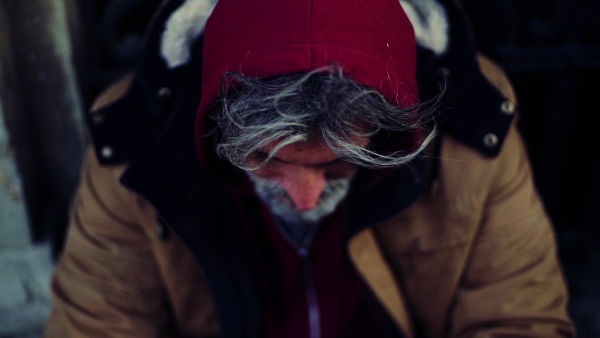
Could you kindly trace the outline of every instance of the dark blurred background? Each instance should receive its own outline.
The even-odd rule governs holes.
[[[479,49],[501,65],[513,81],[521,109],[519,124],[529,147],[537,185],[556,228],[561,258],[572,296],[570,309],[581,337],[600,337],[600,233],[600,177],[599,134],[596,124],[600,111],[595,102],[600,95],[600,0],[462,0],[463,6],[472,23],[476,43]],[[38,139],[35,147],[30,141],[20,141],[48,129],[52,122],[39,117],[47,114],[48,106],[28,103],[34,94],[50,97],[59,86],[46,86],[42,93],[28,82],[40,83],[40,71],[30,69],[37,56],[31,50],[43,48],[44,39],[22,38],[26,30],[47,24],[44,20],[36,21],[36,16],[28,14],[28,21],[20,20],[19,14],[40,11],[55,2],[0,0],[0,30],[5,27],[10,33],[3,43],[12,45],[7,57],[15,73],[4,75],[4,88],[25,90],[26,95],[13,94],[3,98],[9,129],[24,118],[9,114],[9,108],[25,110],[24,115],[38,122],[36,132],[21,131],[14,133],[16,148],[27,148],[18,159],[25,178],[25,190],[34,241],[51,240],[55,256],[62,248],[69,200],[77,180],[78,167],[85,137],[70,138],[63,132],[72,129],[82,129],[80,125],[62,122],[59,133],[47,135],[50,140],[62,145],[60,157],[44,155],[57,149],[44,148],[44,139]],[[145,28],[161,0],[63,0],[72,51],[71,57],[80,100],[77,104],[82,114],[100,91],[131,68],[139,57]],[[36,168],[50,168],[42,175],[31,172],[32,165]],[[64,167],[71,168],[64,178]],[[3,42],[0,32],[0,47]]]

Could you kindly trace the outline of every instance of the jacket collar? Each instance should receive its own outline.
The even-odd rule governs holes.
[[[442,55],[436,55],[430,51],[422,48],[418,50],[418,77],[420,84],[420,94],[422,99],[429,97],[437,88],[437,83],[441,81],[447,83],[447,89],[441,103],[438,122],[442,135],[448,134],[474,149],[484,156],[493,157],[497,156],[502,148],[508,129],[516,114],[508,114],[504,112],[502,107],[506,104],[507,99],[484,77],[479,68],[477,57],[477,52],[470,24],[464,11],[457,0],[439,0],[446,10],[448,20],[452,28],[447,51]]]
[[[187,245],[205,272],[218,315],[219,326],[224,337],[259,337],[259,304],[256,291],[256,283],[247,240],[239,227],[240,222],[238,214],[230,211],[236,207],[232,198],[201,172],[196,159],[194,143],[194,123],[195,113],[198,102],[199,77],[191,76],[186,79],[184,88],[173,102],[173,112],[164,123],[164,128],[160,134],[132,160],[121,178],[122,184],[143,196],[155,207],[162,222],[166,222],[170,230],[175,231]],[[197,74],[201,71],[199,63],[194,63],[187,70]]]

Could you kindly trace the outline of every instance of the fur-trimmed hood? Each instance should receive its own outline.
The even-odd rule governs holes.
[[[263,77],[300,72],[307,72],[335,64],[341,66],[346,77],[380,92],[392,103],[402,107],[411,107],[419,101],[418,83],[416,77],[417,45],[424,46],[438,56],[443,54],[448,44],[446,19],[444,9],[434,0],[425,1],[385,0],[366,2],[359,0],[348,0],[341,5],[335,1],[321,0],[288,0],[284,1],[268,0],[253,1],[247,0],[221,0],[216,3],[210,0],[186,0],[168,18],[161,39],[161,54],[169,68],[176,68],[189,62],[191,45],[202,34],[203,39],[202,72],[202,87],[196,123],[196,141],[199,160],[204,163],[206,154],[212,153],[212,143],[202,136],[211,128],[208,110],[218,97],[223,74],[229,71],[238,71],[249,77]],[[414,144],[406,146],[416,148],[420,143],[421,135],[415,130],[407,137]]]
[[[202,84],[199,76],[193,74],[202,74],[201,65],[196,65],[202,58],[202,33],[205,23],[213,9],[214,0],[165,0],[146,32],[143,57],[135,69],[135,74],[124,96],[95,112],[105,117],[102,123],[89,122],[101,163],[122,163],[129,160],[162,129],[161,123],[168,117],[189,78],[198,78],[189,95],[192,101],[200,98],[198,90]],[[514,115],[502,112],[506,98],[484,79],[478,67],[475,46],[468,18],[456,0],[400,0],[403,8],[413,27],[418,51],[417,78],[419,82],[419,93],[426,100],[431,89],[435,90],[441,75],[446,77],[447,89],[440,106],[445,108],[439,122],[440,132],[450,134],[488,156],[497,156],[503,143],[505,132]],[[498,136],[498,142],[491,145],[484,142],[485,136],[491,133]],[[101,156],[104,147],[115,149],[110,157]],[[147,125],[144,129],[135,124],[142,121]],[[125,108],[129,114],[118,113]],[[138,117],[141,113],[149,116]],[[111,129],[114,124],[120,127]]]
[[[190,50],[194,40],[202,33],[207,20],[218,0],[186,0],[170,17],[166,23],[161,42],[161,54],[169,68],[174,68],[190,62]],[[437,55],[441,55],[446,51],[448,44],[448,24],[444,8],[435,0],[399,0],[414,29],[416,41],[421,47],[431,50]]]

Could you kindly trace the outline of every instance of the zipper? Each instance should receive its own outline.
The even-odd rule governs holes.
[[[318,303],[318,299],[316,291],[312,264],[310,258],[309,251],[302,247],[298,252],[298,255],[302,258],[304,275],[305,289],[307,300],[310,338],[320,338],[321,325],[320,324],[320,313]]]
[[[309,327],[309,338],[321,338],[321,318],[315,284],[312,261],[310,255],[309,249],[320,227],[320,224],[315,224],[309,231],[300,244],[296,240],[291,237],[279,220],[275,220],[276,227],[282,236],[295,248],[296,252],[301,259],[303,268],[303,275],[306,299],[307,300]]]

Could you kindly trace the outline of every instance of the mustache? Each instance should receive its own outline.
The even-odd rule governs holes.
[[[270,208],[273,213],[288,222],[293,223],[303,222],[314,223],[318,222],[324,217],[332,213],[347,194],[349,190],[350,184],[352,177],[348,178],[331,180],[327,181],[315,207],[313,209],[305,211],[300,211],[296,209],[293,201],[280,182],[258,177],[249,173],[249,177],[254,184],[256,192],[259,196]]]
[[[277,198],[291,207],[293,207],[294,203],[292,199],[284,188],[280,182],[259,178],[255,178],[255,185],[256,183],[260,184],[267,195],[272,198]],[[339,179],[327,181],[324,187],[323,191],[319,197],[317,204],[325,202],[329,197],[337,192],[337,191],[342,190],[346,187],[348,179]]]

